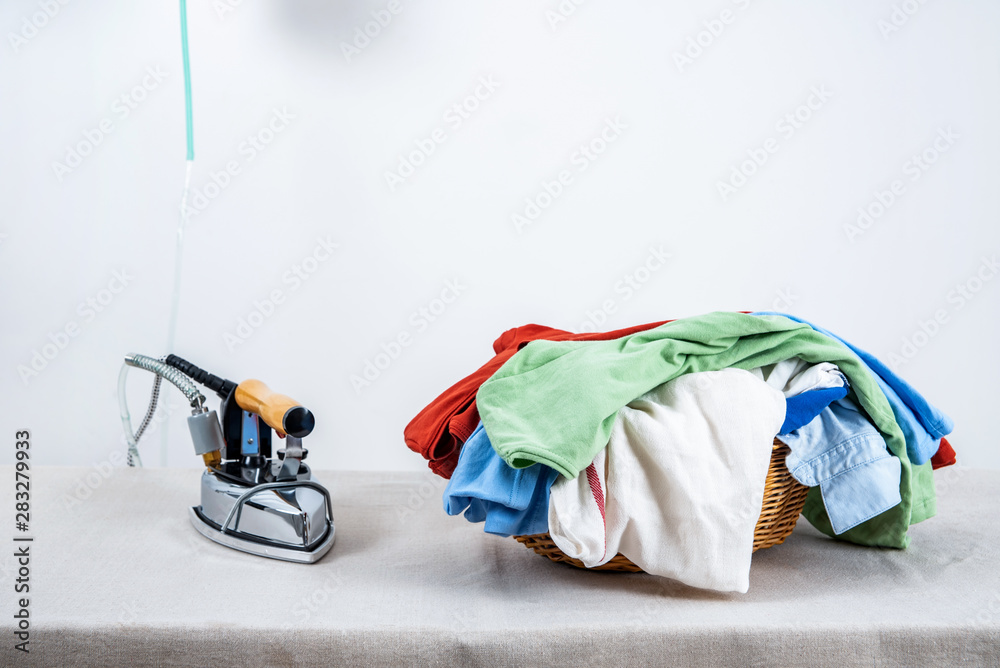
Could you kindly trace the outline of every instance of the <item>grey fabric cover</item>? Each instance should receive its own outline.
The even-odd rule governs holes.
[[[440,498],[445,482],[427,473],[320,472],[334,499],[337,539],[332,551],[317,565],[300,565],[269,560],[224,548],[202,538],[188,523],[187,508],[198,501],[199,470],[47,468],[32,470],[31,655],[13,651],[14,578],[17,570],[11,546],[0,559],[0,665],[79,666],[320,666],[471,665],[491,667],[535,665],[836,666],[1000,665],[1000,529],[994,516],[1000,499],[1000,472],[954,468],[937,471],[940,515],[911,529],[912,546],[906,551],[863,548],[827,539],[802,521],[786,544],[755,553],[748,595],[724,595],[696,590],[649,575],[587,572],[549,562],[511,540],[483,534],[481,527],[444,514]],[[13,469],[5,466],[0,503],[13,535]]]

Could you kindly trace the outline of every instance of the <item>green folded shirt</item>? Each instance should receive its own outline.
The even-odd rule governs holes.
[[[607,444],[618,410],[656,386],[687,373],[734,368],[750,369],[797,357],[812,363],[833,362],[850,380],[853,395],[885,438],[889,451],[901,460],[901,504],[835,537],[864,545],[906,548],[908,526],[935,515],[935,499],[930,463],[915,467],[907,458],[905,442],[888,402],[871,373],[845,344],[782,316],[758,316],[729,312],[718,312],[671,322],[651,330],[609,341],[533,341],[511,358],[478,390],[477,405],[487,434],[498,454],[514,468],[524,468],[540,461],[568,477],[576,477]],[[834,536],[818,488],[811,489],[803,513],[818,530]]]

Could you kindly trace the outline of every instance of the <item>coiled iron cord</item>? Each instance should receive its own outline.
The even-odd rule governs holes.
[[[153,419],[159,398],[161,380],[165,378],[185,394],[195,414],[205,411],[204,404],[205,398],[191,379],[179,370],[167,365],[164,361],[141,355],[128,354],[119,375],[118,393],[121,419],[128,447],[127,458],[129,466],[143,466],[137,448],[137,443]],[[154,373],[154,381],[149,406],[138,430],[132,433],[131,419],[127,404],[126,387],[126,380],[129,367],[138,367]]]
[[[143,419],[133,437],[135,445],[140,439],[151,422],[156,410],[159,398],[159,393],[162,377],[154,373],[154,379],[147,411]],[[131,442],[127,454],[127,462],[129,467],[142,466],[141,458],[135,446]],[[127,369],[127,364],[122,366]]]

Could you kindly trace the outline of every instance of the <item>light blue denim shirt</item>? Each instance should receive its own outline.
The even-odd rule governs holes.
[[[785,461],[792,476],[803,485],[820,487],[825,508],[835,534],[840,534],[900,503],[901,462],[889,453],[884,439],[851,398],[844,397],[833,402],[809,423],[778,438],[790,446],[791,452]]]
[[[458,463],[443,496],[444,508],[449,515],[457,515],[465,511],[464,516],[470,522],[485,522],[484,531],[502,536],[535,534],[548,532],[549,491],[558,474],[554,469],[541,464],[536,464],[524,469],[512,469],[495,451],[481,422],[462,447]]]
[[[753,315],[778,315],[810,326],[815,330],[843,343],[858,356],[873,374],[891,406],[895,418],[905,438],[908,458],[916,465],[925,464],[938,450],[940,438],[950,433],[954,427],[952,420],[944,413],[929,403],[912,387],[875,357],[845,341],[831,332],[795,316],[771,311],[754,312]]]

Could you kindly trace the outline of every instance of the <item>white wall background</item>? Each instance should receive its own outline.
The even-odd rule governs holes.
[[[616,306],[602,329],[725,309],[770,308],[776,301],[886,359],[917,339],[900,372],[957,421],[953,440],[963,464],[995,468],[1000,281],[982,264],[999,253],[1000,5],[994,2],[586,2],[552,28],[557,2],[407,2],[366,48],[347,60],[341,46],[387,2],[299,0],[226,4],[222,1],[189,6],[196,149],[193,186],[204,194],[213,174],[236,160],[240,170],[188,227],[176,353],[230,379],[260,378],[315,410],[319,426],[306,443],[317,468],[423,470],[424,462],[402,444],[401,429],[421,407],[490,357],[492,340],[506,328],[533,322],[579,331],[607,299]],[[0,6],[0,230],[2,431],[33,429],[35,463],[97,465],[123,449],[115,392],[121,357],[126,353],[165,354],[176,227],[184,170],[184,109],[177,2],[67,2],[38,31],[26,26],[46,3],[8,0]],[[169,443],[153,435],[141,445],[148,465],[195,466],[179,393],[169,389]],[[573,183],[519,235],[510,218],[564,168]],[[447,137],[404,184],[391,191],[384,175],[438,127]],[[716,185],[770,137],[779,149],[725,202]],[[349,380],[402,332],[413,342],[359,394]],[[275,289],[286,298],[244,343],[230,347],[224,338]],[[572,161],[577,148],[618,117],[627,127],[582,173]],[[896,179],[904,189],[884,214],[852,240],[844,229]],[[53,166],[106,118],[112,130],[71,172],[57,175]],[[672,258],[629,298],[614,287],[644,263],[651,245]],[[282,277],[311,254],[320,236],[340,246],[299,288]],[[473,92],[482,76],[500,84],[457,129],[443,114]],[[410,317],[456,279],[466,289],[422,331]],[[906,164],[948,127],[957,138],[917,180]],[[815,86],[831,95],[790,137],[776,125],[807,100]],[[732,21],[685,67],[674,60],[725,9]],[[58,333],[75,324],[79,332],[34,376],[19,372]],[[295,116],[252,160],[243,142],[267,126],[277,108]],[[116,100],[142,85],[148,67],[166,74],[125,117]],[[102,295],[117,270],[130,277],[99,314],[79,305]],[[132,372],[131,411],[141,417],[151,376]],[[919,333],[936,312],[945,320],[929,338]],[[968,284],[972,300],[957,297],[956,286]]]

